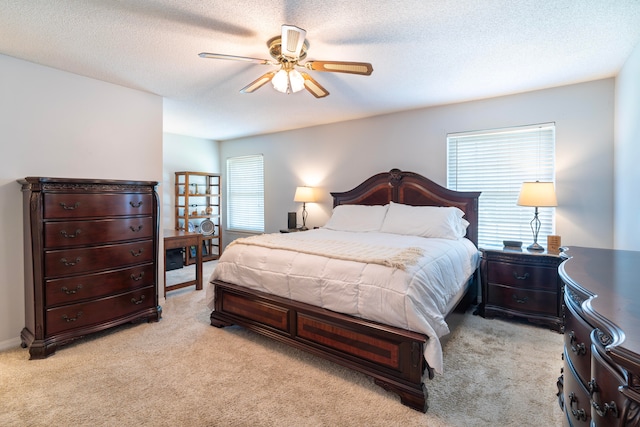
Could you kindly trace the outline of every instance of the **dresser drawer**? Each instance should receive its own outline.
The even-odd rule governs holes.
[[[151,215],[153,211],[152,194],[93,194],[56,193],[43,195],[44,215],[44,219],[85,218],[111,216]]]
[[[156,307],[154,286],[101,299],[49,309],[46,312],[46,326],[48,335],[67,331],[73,329],[100,324],[107,321],[114,322],[123,317],[140,312],[142,309]]]
[[[591,420],[591,405],[589,393],[583,384],[577,379],[570,362],[568,362],[566,348],[565,350],[565,360],[563,372],[563,389],[565,410],[568,418],[574,427],[589,427]]]
[[[47,280],[45,301],[46,307],[72,303],[82,300],[101,297],[134,289],[155,285],[155,267],[152,263],[129,268],[68,278]]]
[[[558,280],[557,269],[521,264],[489,261],[488,278],[489,283],[493,283],[525,288],[544,289],[556,292],[558,288]]]
[[[558,316],[558,304],[557,300],[558,296],[555,292],[538,291],[494,284],[487,285],[487,297],[486,305],[492,306],[493,305],[523,313],[548,315],[553,316]]]
[[[585,386],[590,378],[590,370],[591,348],[590,334],[592,330],[591,326],[575,313],[573,307],[567,304],[565,307],[565,326],[564,343],[567,355],[571,362],[579,378]]]
[[[78,221],[46,222],[44,225],[44,238],[45,248],[52,248],[91,244],[98,242],[105,242],[103,243],[149,238],[153,236],[154,229],[153,219],[150,217],[135,217],[131,218],[111,219],[98,220]]]
[[[153,262],[155,258],[153,240],[139,242],[118,244],[76,249],[54,250],[45,252],[45,274],[47,278],[66,276],[139,264]]]
[[[622,425],[620,418],[622,409],[625,407],[625,395],[619,392],[619,387],[626,385],[626,382],[618,371],[601,355],[606,353],[605,349],[598,341],[595,329],[591,335],[591,341],[598,344],[592,344],[591,355],[591,380],[589,381],[588,388],[591,398],[591,415],[596,426],[607,426]]]

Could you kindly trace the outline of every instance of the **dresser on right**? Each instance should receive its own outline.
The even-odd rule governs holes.
[[[564,366],[558,381],[559,403],[565,414],[565,426],[640,426],[640,252],[577,247],[572,247],[563,254],[566,259],[559,268],[559,273],[564,285],[565,319]]]

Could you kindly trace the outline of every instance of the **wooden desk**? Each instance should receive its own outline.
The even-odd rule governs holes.
[[[182,230],[164,229],[164,259],[165,265],[164,278],[165,282],[164,293],[165,298],[167,292],[189,286],[195,285],[197,290],[203,290],[202,277],[203,273],[202,258],[202,234],[193,232],[189,232]],[[184,248],[189,251],[191,245],[196,247],[196,261],[195,265],[196,273],[195,280],[189,280],[175,285],[167,286],[166,281],[166,249]]]

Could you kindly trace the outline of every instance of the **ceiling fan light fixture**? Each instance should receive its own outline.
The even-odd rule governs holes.
[[[290,70],[280,69],[275,75],[272,79],[272,82],[274,89],[282,93],[295,93],[301,91],[304,87],[304,79],[302,75],[296,70]]]
[[[305,89],[317,98],[324,98],[330,93],[316,81],[305,71],[299,72],[294,67],[315,71],[333,72],[360,75],[370,75],[373,70],[371,63],[339,61],[312,61],[304,63],[300,62],[306,58],[310,43],[306,39],[306,30],[290,25],[283,25],[281,34],[272,38],[267,41],[269,52],[273,60],[223,54],[202,52],[198,55],[203,58],[243,61],[263,65],[280,66],[279,70],[266,73],[242,89],[240,93],[252,93],[267,83],[271,81],[275,90],[285,94],[295,93]]]

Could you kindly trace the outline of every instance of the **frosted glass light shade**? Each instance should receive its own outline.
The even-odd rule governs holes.
[[[304,79],[300,72],[296,70],[289,71],[290,88],[293,93],[295,93],[300,91],[305,88],[304,87]]]
[[[274,88],[278,91],[283,93],[287,93],[288,85],[288,79],[287,72],[281,68],[275,75],[272,79],[272,83]]]
[[[274,88],[278,91],[283,93],[287,93],[291,92],[294,93],[304,89],[304,79],[300,72],[296,70],[290,70],[280,69],[275,75],[272,79],[272,83]]]

